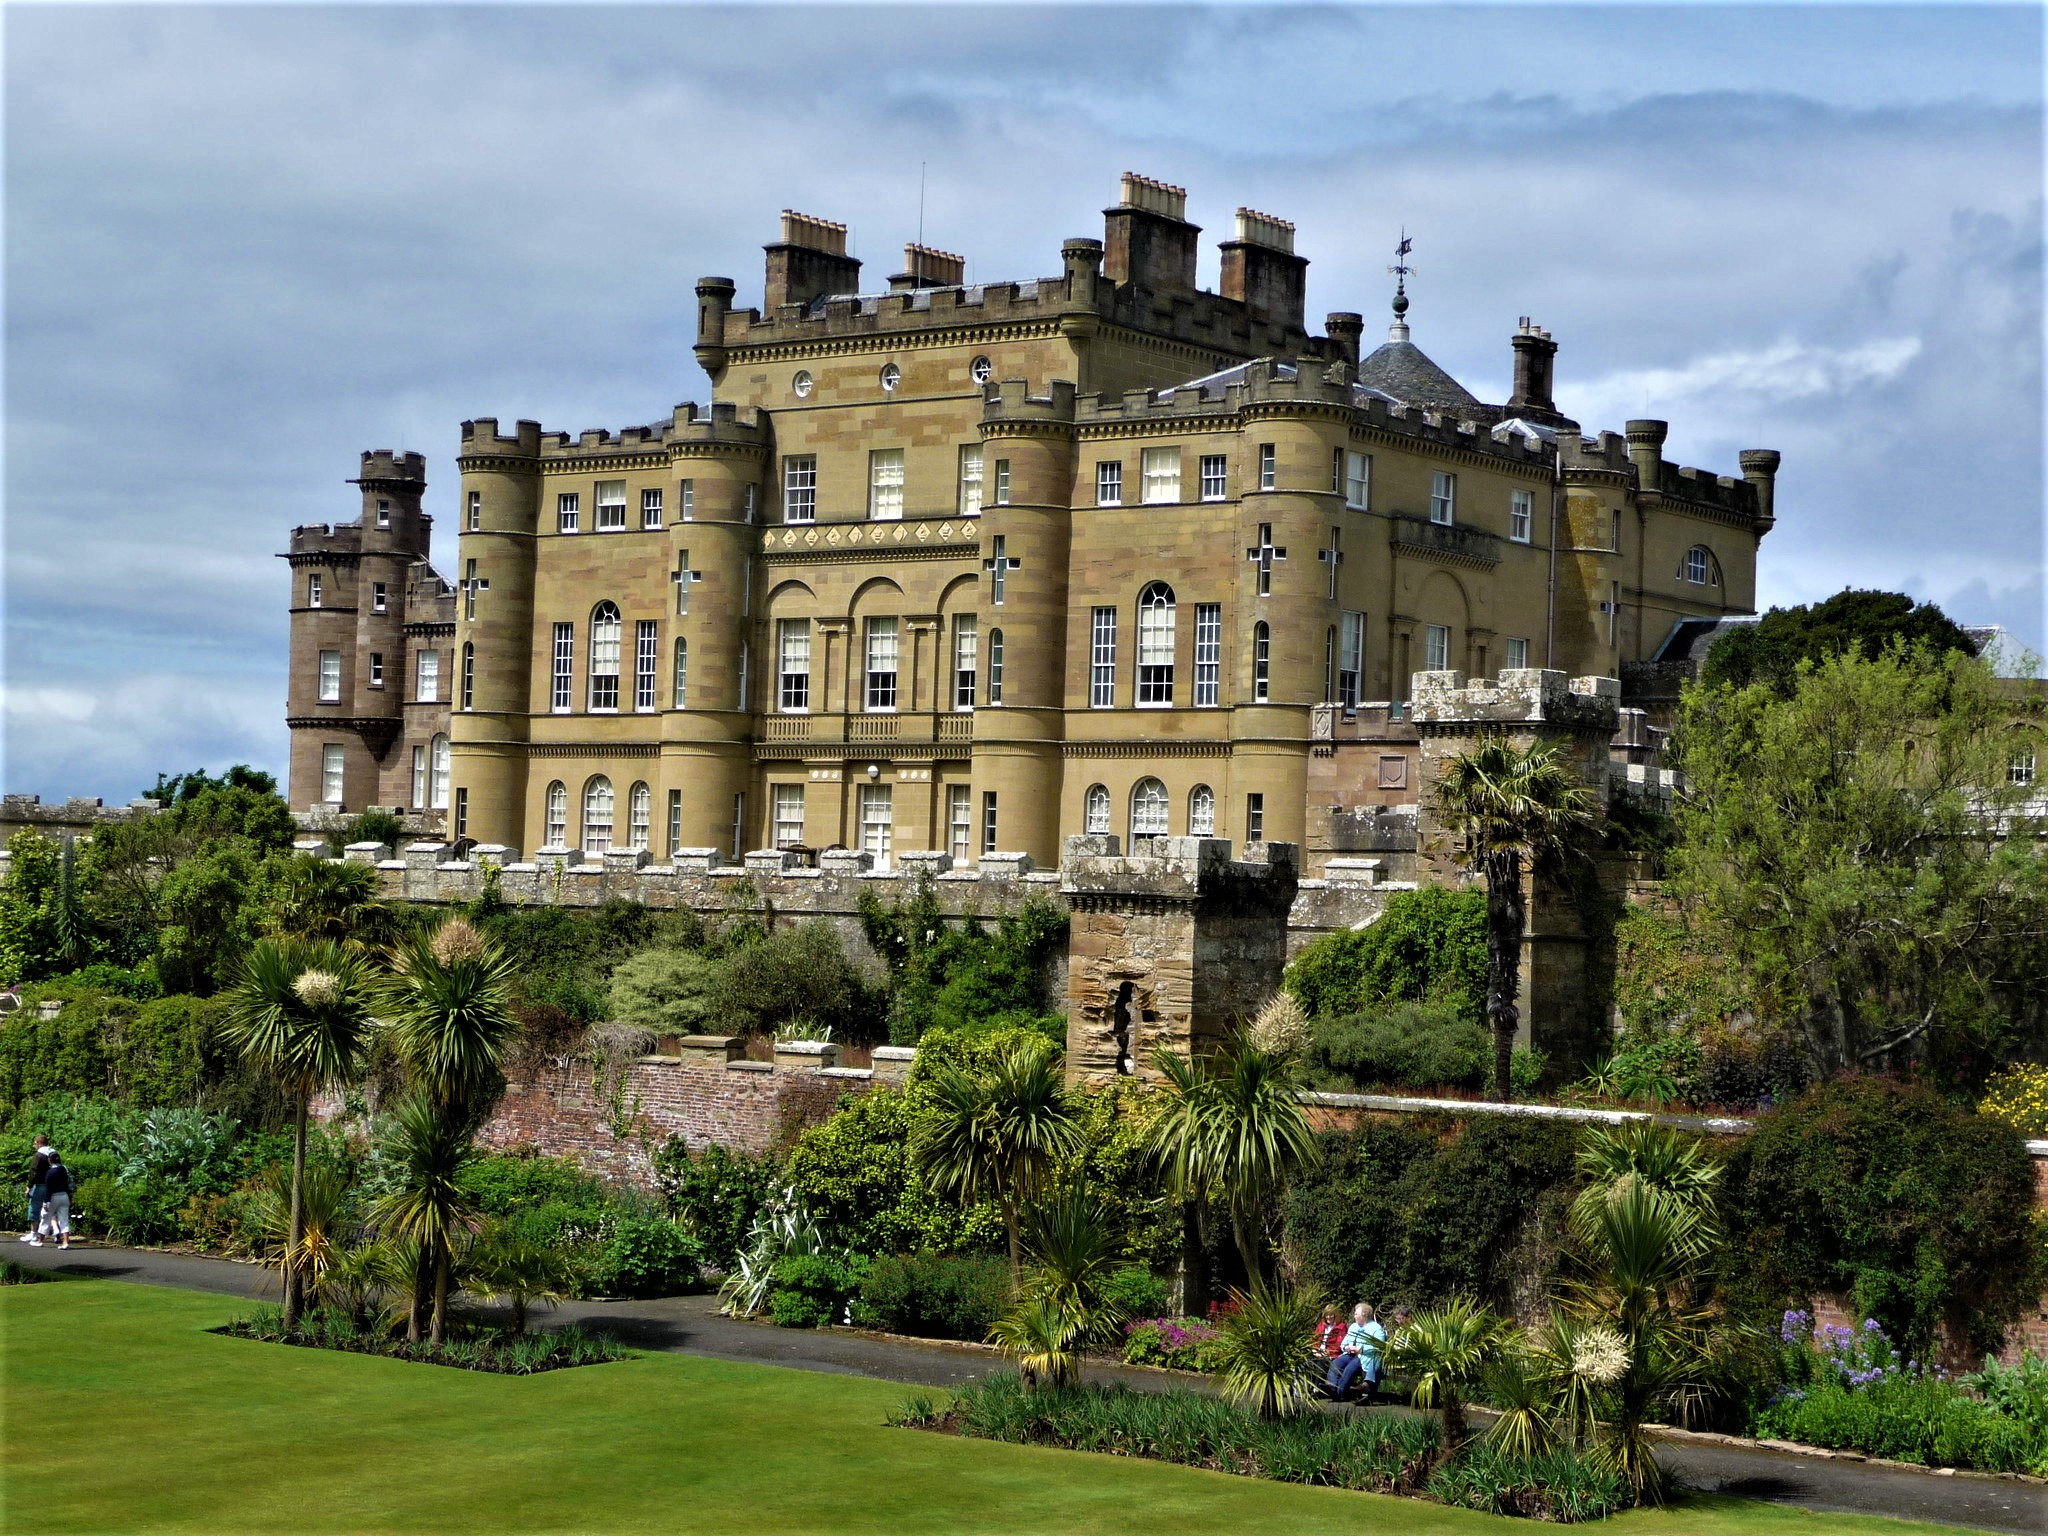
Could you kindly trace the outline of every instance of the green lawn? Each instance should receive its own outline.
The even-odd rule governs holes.
[[[906,1390],[894,1384],[664,1355],[520,1378],[269,1345],[208,1334],[244,1306],[230,1299],[107,1281],[0,1289],[0,1528],[41,1533],[161,1531],[292,1533],[637,1532],[1074,1532],[1160,1536],[1476,1532],[1532,1528],[1412,1501],[1273,1484],[1132,1460],[968,1441],[882,1426]],[[1609,1522],[1609,1536],[1838,1536],[1935,1530],[1719,1500]]]

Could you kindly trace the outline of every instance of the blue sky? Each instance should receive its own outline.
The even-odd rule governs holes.
[[[1203,281],[1239,203],[1295,219],[1310,266],[1309,309],[1386,314],[1388,252],[1403,224],[1415,239],[1414,338],[1484,399],[1505,397],[1514,320],[1528,313],[1559,337],[1558,402],[1593,429],[1645,414],[1671,419],[1670,457],[1733,474],[1739,447],[1780,447],[1779,518],[1760,567],[1764,601],[1810,601],[1848,584],[1902,587],[2048,650],[2043,623],[2043,23],[2036,7],[1759,8],[565,8],[23,7],[5,11],[5,789],[128,798],[163,769],[284,762],[285,530],[354,515],[349,476],[363,447],[421,449],[449,562],[461,419],[530,416],[566,430],[647,422],[709,392],[690,355],[695,278],[725,272],[758,303],[761,247],[784,205],[844,220],[877,279],[916,230],[920,162],[929,242],[968,255],[975,280],[1055,273],[1063,236],[1095,233],[1123,169],[1183,184],[1204,237]]]

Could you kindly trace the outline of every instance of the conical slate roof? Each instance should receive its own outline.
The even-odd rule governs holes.
[[[1410,341],[1390,339],[1359,364],[1357,383],[1385,392],[1408,405],[1443,411],[1478,409],[1481,403]]]

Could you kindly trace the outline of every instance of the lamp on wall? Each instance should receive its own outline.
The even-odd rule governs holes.
[[[870,781],[875,781],[879,779],[881,771],[878,764],[870,763],[865,771]]]

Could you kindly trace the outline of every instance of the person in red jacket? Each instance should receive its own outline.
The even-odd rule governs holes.
[[[1334,1305],[1327,1305],[1323,1310],[1321,1320],[1315,1331],[1315,1354],[1317,1359],[1326,1362],[1334,1359],[1339,1351],[1346,1328],[1339,1309]]]

